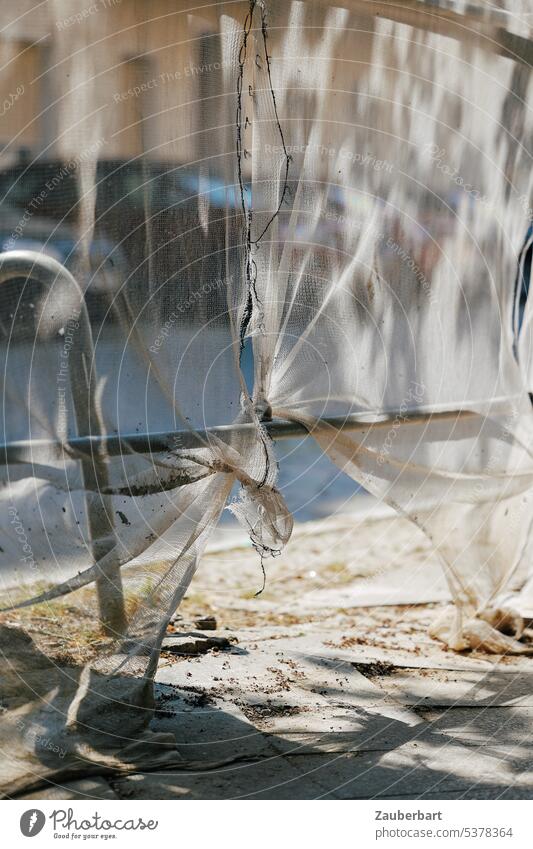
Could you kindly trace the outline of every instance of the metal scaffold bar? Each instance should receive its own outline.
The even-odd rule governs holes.
[[[64,443],[52,440],[21,440],[0,445],[0,465],[21,463],[28,464],[51,456],[62,457],[78,457],[98,455],[117,456],[134,452],[143,454],[162,453],[181,449],[198,448],[212,437],[227,439],[234,434],[252,432],[256,426],[252,423],[226,425],[199,430],[180,430],[164,432],[75,437]],[[313,428],[312,433],[332,428],[344,431],[366,431],[370,429],[390,427],[401,415],[401,424],[418,424],[463,418],[478,415],[471,410],[448,410],[437,412],[423,412],[413,411],[409,413],[393,411],[378,418],[369,419],[368,414],[357,413],[353,415],[321,418]],[[275,420],[262,423],[274,441],[308,436],[310,431],[300,423]]]
[[[44,254],[30,251],[8,251],[0,255],[0,286],[11,280],[33,280],[42,284],[49,293],[59,284],[74,295],[79,326],[76,342],[72,348],[69,378],[77,429],[81,434],[99,429],[99,420],[95,404],[96,390],[96,376],[94,372],[94,348],[90,323],[83,291],[76,280],[67,269],[53,258]],[[108,484],[107,467],[104,459],[98,451],[92,451],[89,457],[81,453],[81,467],[84,482],[88,491],[98,491],[98,498],[87,496],[87,514],[90,545],[96,563],[114,547],[114,532],[113,515],[107,498],[103,494]],[[123,633],[126,623],[126,618],[119,563],[111,562],[106,569],[102,569],[96,581],[100,617],[105,630],[113,636]],[[9,459],[12,455],[9,445],[0,450],[1,459],[6,463],[17,462]],[[60,313],[65,310],[61,301],[57,305]],[[102,439],[102,434],[92,438]],[[64,314],[65,321],[70,317]]]

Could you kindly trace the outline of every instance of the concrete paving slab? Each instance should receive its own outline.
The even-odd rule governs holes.
[[[510,671],[500,668],[485,672],[441,670],[401,669],[392,668],[388,674],[374,677],[375,683],[395,700],[404,705],[409,706],[439,705],[460,707],[473,706],[496,707],[510,706],[533,707],[533,672],[529,673]]]
[[[194,762],[207,764],[215,764],[227,761],[264,757],[275,753],[269,746],[268,741],[261,732],[247,718],[244,712],[232,700],[222,700],[207,696],[206,692],[195,688],[190,690],[180,690],[175,687],[159,685],[156,689],[156,714],[151,726],[154,731],[166,731],[174,734],[178,750],[186,763]]]
[[[105,779],[96,777],[94,778],[86,778],[67,783],[50,785],[46,787],[18,797],[18,798],[30,800],[34,799],[51,800],[71,800],[114,799],[118,798],[114,792],[111,786]]]
[[[512,766],[516,773],[525,776],[529,775],[529,779],[533,785],[533,709],[528,707],[458,707],[442,709],[429,707],[424,709],[421,714],[433,731],[472,749],[482,749],[484,753],[504,760]]]
[[[273,758],[250,763],[238,764],[206,772],[169,772],[154,774],[139,774],[128,776],[116,782],[114,786],[117,793],[121,798],[152,799],[303,799],[317,798],[322,792],[321,784],[315,783],[313,774],[314,764],[309,771],[305,758],[288,759],[280,755]]]

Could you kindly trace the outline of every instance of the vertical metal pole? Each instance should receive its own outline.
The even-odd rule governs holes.
[[[82,477],[86,494],[87,518],[92,554],[96,565],[116,544],[111,506],[111,497],[103,494],[109,483],[106,463],[102,451],[97,448],[90,455],[81,459]],[[80,349],[76,358],[80,373],[71,375],[71,389],[78,433],[85,434],[103,435],[101,425],[94,402],[95,394],[95,371],[92,357],[88,359],[83,336],[80,336]],[[96,582],[96,588],[100,618],[105,632],[110,636],[117,637],[124,633],[126,622],[120,564],[112,563],[101,570]],[[82,308],[86,310],[85,301]]]

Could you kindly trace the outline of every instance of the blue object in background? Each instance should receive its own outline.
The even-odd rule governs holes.
[[[525,307],[529,293],[533,254],[533,224],[530,224],[519,256],[518,269],[515,285],[515,292],[513,304],[513,318],[514,348],[515,358],[517,358],[517,343],[523,321]]]

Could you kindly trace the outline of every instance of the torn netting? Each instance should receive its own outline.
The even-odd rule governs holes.
[[[277,35],[254,48],[254,128],[252,179],[255,198],[251,241],[256,274],[255,397],[268,399],[274,415],[301,422],[312,431],[325,416],[398,411],[391,424],[354,433],[323,427],[314,434],[322,449],[355,480],[419,524],[441,552],[455,607],[433,630],[453,648],[483,647],[491,651],[527,651],[525,647],[493,630],[500,620],[506,630],[510,619],[500,608],[524,579],[531,518],[531,407],[512,349],[512,301],[520,248],[528,225],[532,116],[528,98],[530,68],[473,36],[450,40],[377,17],[373,20],[321,5],[268,3],[268,22]],[[417,410],[463,411],[447,417],[406,424],[405,414]],[[524,624],[511,616],[518,637]]]
[[[518,257],[529,225],[531,129],[527,26],[516,9],[483,15],[409,11],[351,0],[344,10],[320,1],[220,3],[198,11],[156,3],[112,3],[89,13],[80,0],[51,2],[2,11],[4,62],[22,87],[5,126],[2,206],[6,235],[2,256],[3,441],[33,440],[2,469],[4,620],[1,645],[7,662],[2,730],[11,791],[54,771],[87,770],[87,763],[126,768],[174,757],[172,738],[150,735],[151,684],[165,627],[192,578],[200,554],[236,482],[242,497],[233,507],[262,557],[279,551],[290,535],[292,520],[277,489],[275,449],[260,420],[271,415],[305,424],[332,460],[371,492],[417,522],[440,550],[456,608],[434,629],[452,648],[481,647],[494,651],[525,651],[511,595],[525,583],[531,511],[530,404],[514,351],[527,372],[528,306],[517,347],[513,334]],[[136,449],[135,435],[179,430],[187,435],[144,454]],[[85,455],[75,448],[74,435],[123,438],[118,457],[101,440]],[[357,413],[368,416],[368,428],[351,433],[319,421]],[[254,346],[253,389],[244,380],[248,338]],[[412,411],[451,411],[451,416],[406,422]],[[237,423],[251,426],[216,435],[205,428]]]

